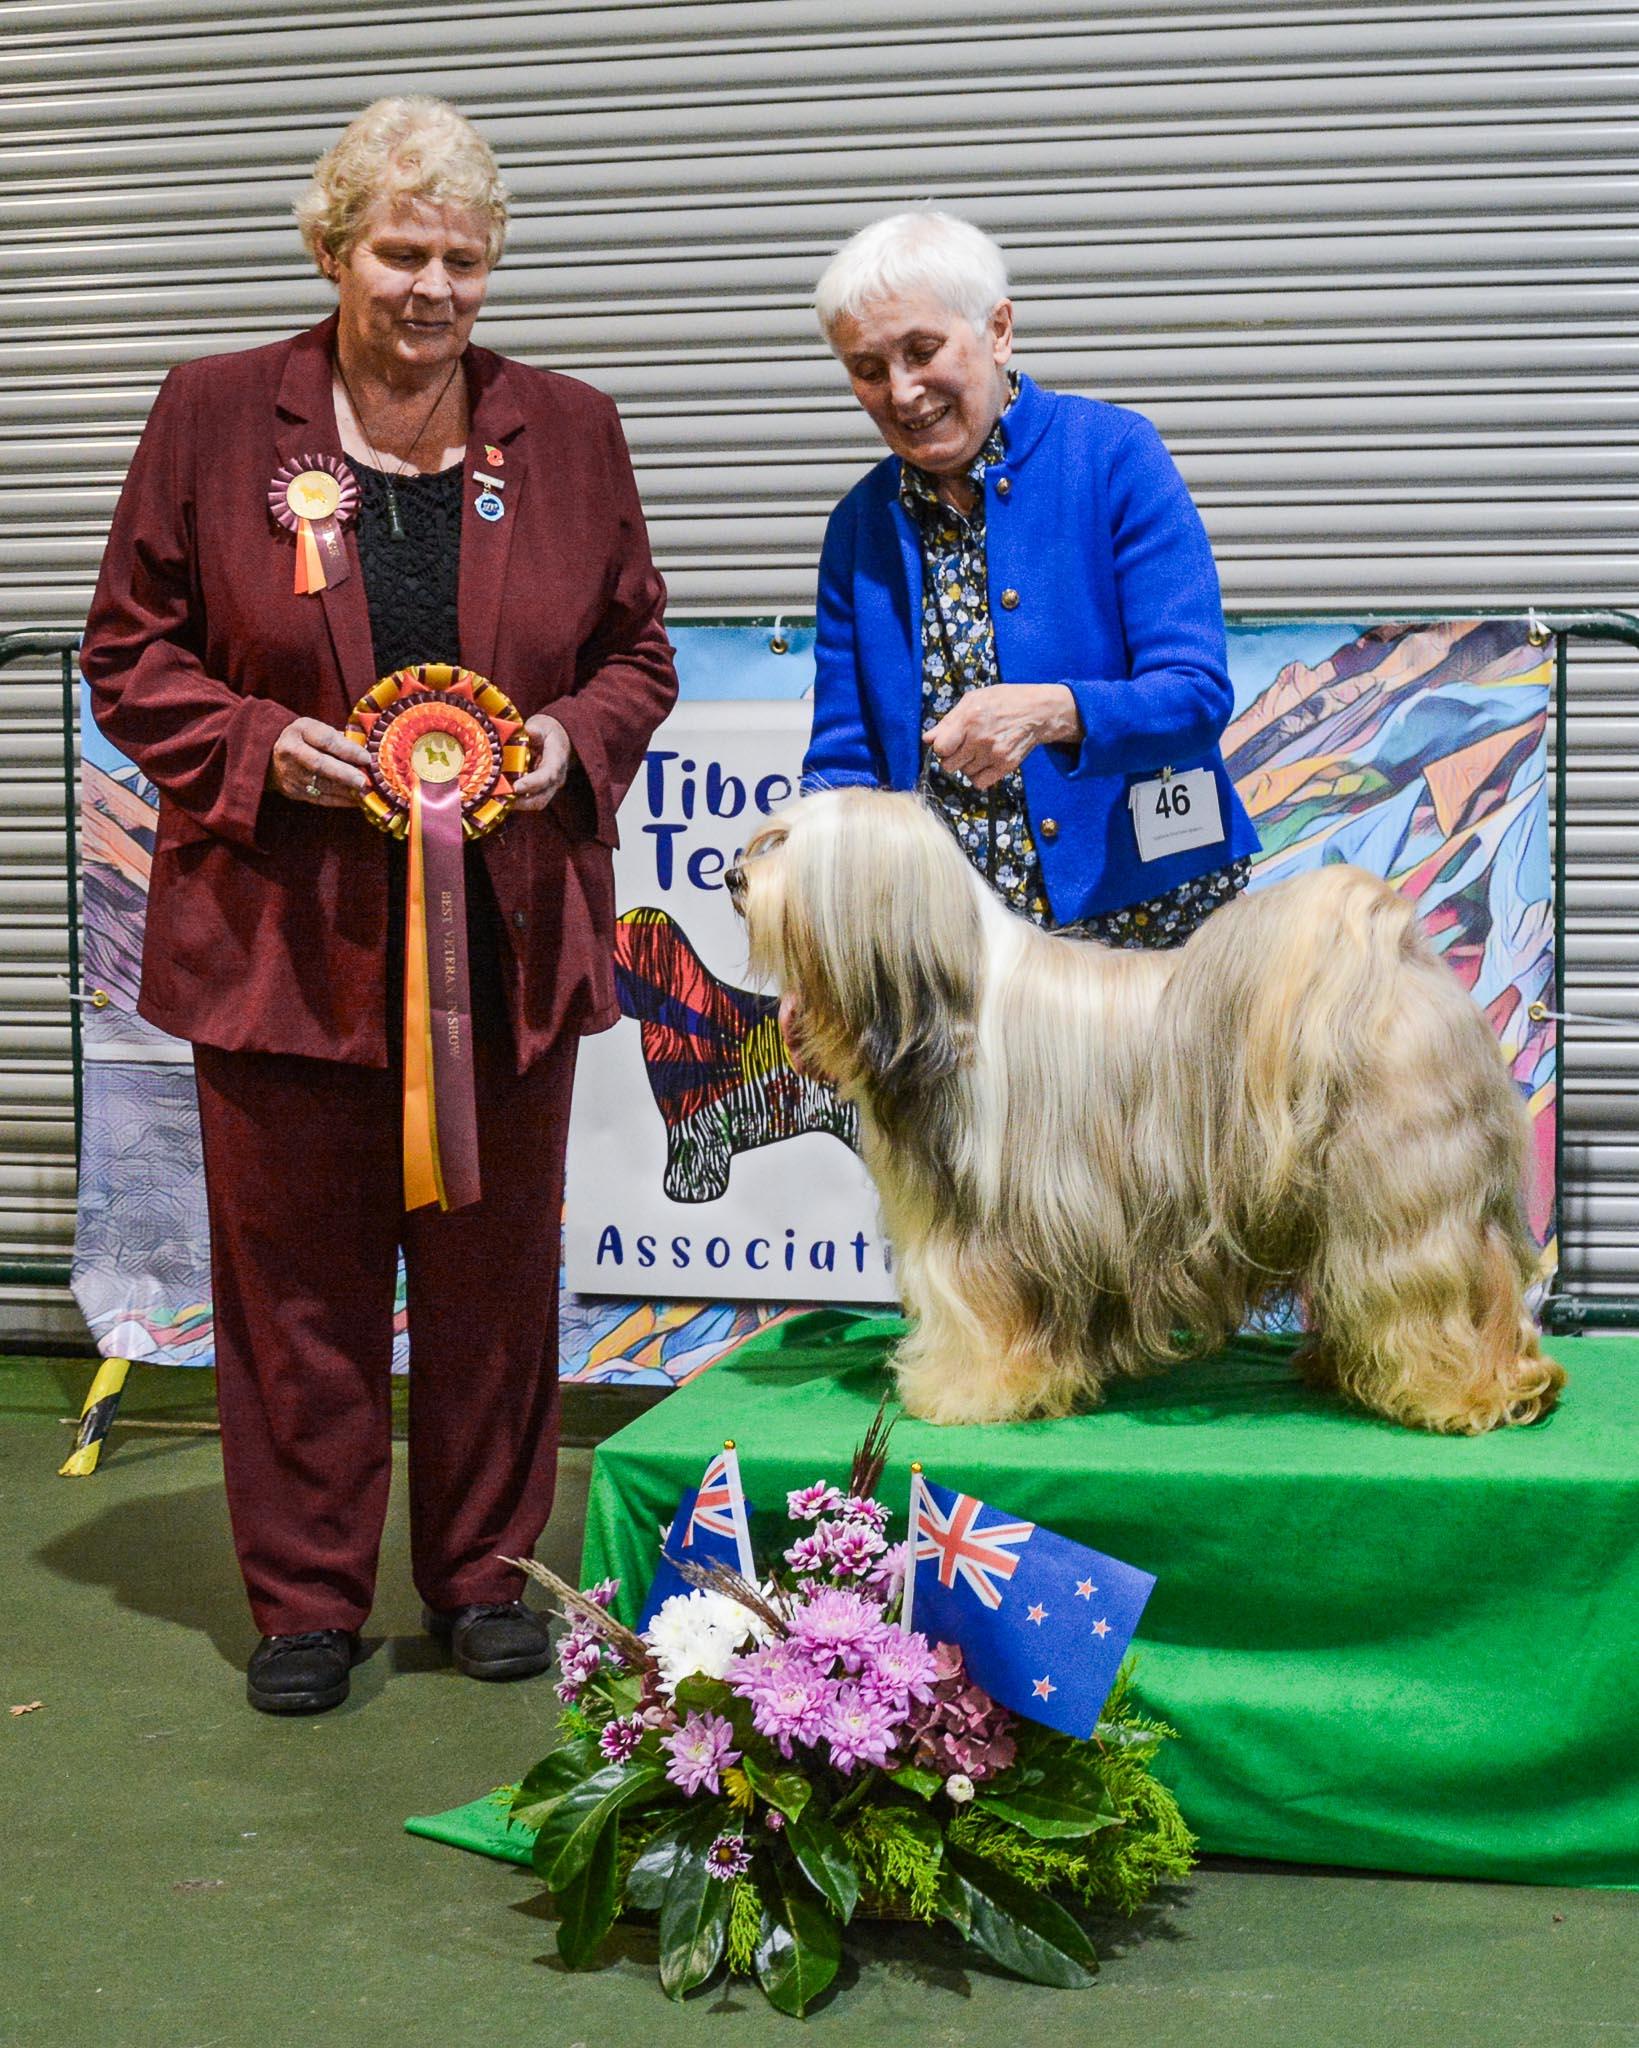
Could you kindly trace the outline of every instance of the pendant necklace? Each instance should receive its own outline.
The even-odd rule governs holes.
[[[413,457],[451,385],[462,358],[457,357],[409,448],[409,456],[396,473],[388,470],[368,431],[362,410],[352,392],[337,355],[335,363],[336,372],[353,412],[356,424],[369,449],[376,468],[385,481],[389,538],[398,543],[408,538],[394,484],[413,473]]]

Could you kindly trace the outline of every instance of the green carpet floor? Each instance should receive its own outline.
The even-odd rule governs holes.
[[[622,1933],[597,1971],[566,1975],[529,1873],[405,1836],[402,1818],[456,1804],[525,1767],[546,1745],[554,1704],[546,1684],[479,1687],[448,1672],[418,1631],[400,1489],[390,1515],[370,1655],[343,1710],[311,1720],[278,1723],[243,1705],[241,1664],[253,1641],[228,1542],[217,1445],[211,1436],[126,1432],[90,1480],[56,1478],[90,1369],[76,1364],[0,1363],[0,2042],[7,2048],[269,2048],[358,2040],[487,2048],[725,2048],[800,2036],[748,1987],[717,1988],[677,2009],[658,1993],[651,1936]],[[869,1928],[809,2035],[880,2048],[956,2048],[1039,2038],[1109,2048],[1562,2048],[1639,2048],[1639,1901],[1631,1894],[1409,1880],[1216,1863],[1136,1928],[1106,1934],[1102,1979],[1088,1994],[1059,1994],[989,1975],[936,1935]],[[579,1551],[589,1458],[566,1454],[558,1514],[542,1554],[571,1572]],[[200,1383],[180,1372],[134,1375],[126,1414],[190,1419]]]

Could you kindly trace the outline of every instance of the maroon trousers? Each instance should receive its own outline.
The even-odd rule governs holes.
[[[391,1323],[398,1248],[405,1254],[411,1351],[409,1481],[413,1576],[424,1601],[438,1609],[518,1597],[522,1576],[496,1559],[530,1554],[551,1512],[558,1450],[557,1322],[564,1153],[577,1040],[564,1039],[520,1078],[503,1021],[476,1020],[475,1057],[482,1202],[456,1213],[402,1210],[400,1073],[297,1057],[195,1047],[211,1238],[219,1401],[226,1482],[236,1550],[256,1624],[264,1635],[360,1626],[370,1611],[389,1484]]]

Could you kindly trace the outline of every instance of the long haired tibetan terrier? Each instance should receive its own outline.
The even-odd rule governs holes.
[[[753,967],[789,997],[797,1057],[859,1107],[864,1158],[879,1191],[910,1329],[894,1360],[909,1411],[948,1424],[1062,1415],[1095,1399],[1110,1376],[1214,1350],[1271,1300],[1295,1292],[1310,1326],[1304,1368],[1376,1413],[1417,1428],[1473,1434],[1545,1414],[1565,1375],[1542,1355],[1522,1296],[1538,1261],[1520,1218],[1527,1117],[1485,1017],[1416,931],[1411,910],[1385,883],[1352,866],[1331,865],[1227,904],[1175,953],[1118,951],[1041,933],[997,904],[939,820],[914,796],[846,788],[804,799],[755,835],[730,883],[748,926]]]

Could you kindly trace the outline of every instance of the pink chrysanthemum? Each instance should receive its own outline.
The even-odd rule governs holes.
[[[863,1582],[863,1590],[869,1598],[880,1602],[885,1606],[898,1598],[903,1589],[907,1557],[907,1545],[902,1542],[886,1550],[876,1561]]]
[[[832,1568],[837,1575],[846,1578],[862,1578],[886,1548],[885,1539],[873,1529],[863,1524],[841,1526],[832,1536],[830,1545]]]
[[[879,1502],[871,1498],[854,1495],[842,1500],[837,1509],[838,1516],[846,1522],[866,1525],[881,1535],[886,1529],[890,1511]]]
[[[750,1868],[751,1856],[741,1836],[724,1834],[715,1838],[706,1852],[705,1863],[708,1876],[727,1882],[741,1876]]]
[[[646,1730],[645,1718],[639,1713],[626,1718],[616,1719],[608,1723],[601,1732],[598,1739],[600,1751],[610,1762],[624,1763],[634,1754]]]
[[[891,1706],[854,1684],[839,1687],[821,1732],[830,1743],[832,1764],[844,1773],[850,1773],[859,1762],[885,1767],[899,1734],[900,1716],[896,1716]]]
[[[565,1682],[578,1687],[582,1685],[601,1668],[603,1660],[602,1649],[598,1639],[588,1627],[578,1623],[563,1636],[558,1645],[557,1657]]]
[[[690,1712],[682,1728],[662,1738],[662,1746],[672,1758],[665,1775],[690,1798],[703,1788],[713,1794],[720,1793],[720,1771],[738,1760],[739,1752],[732,1747],[732,1726],[723,1716]]]
[[[784,1554],[786,1563],[798,1574],[812,1574],[827,1571],[831,1563],[835,1533],[830,1524],[821,1523],[812,1531],[789,1546]]]
[[[784,1758],[792,1758],[794,1742],[811,1746],[818,1740],[836,1691],[833,1682],[810,1666],[805,1670],[794,1668],[757,1686],[749,1693],[755,1729],[775,1743]]]
[[[890,1627],[874,1642],[858,1676],[861,1690],[904,1713],[912,1702],[931,1702],[942,1670],[925,1635]]]
[[[584,1596],[602,1608],[607,1609],[611,1607],[619,1591],[621,1582],[618,1577],[607,1577],[590,1588],[584,1589]]]
[[[817,1483],[788,1493],[788,1517],[793,1520],[816,1520],[839,1503],[843,1497],[836,1487],[823,1482]]]
[[[807,1675],[812,1669],[811,1662],[796,1645],[782,1640],[737,1657],[727,1675],[727,1682],[735,1693],[748,1697],[771,1682],[796,1671]]]
[[[791,1617],[789,1638],[798,1643],[819,1669],[829,1673],[834,1660],[840,1657],[846,1672],[857,1672],[871,1643],[883,1628],[880,1609],[854,1592],[828,1588],[819,1590]]]

